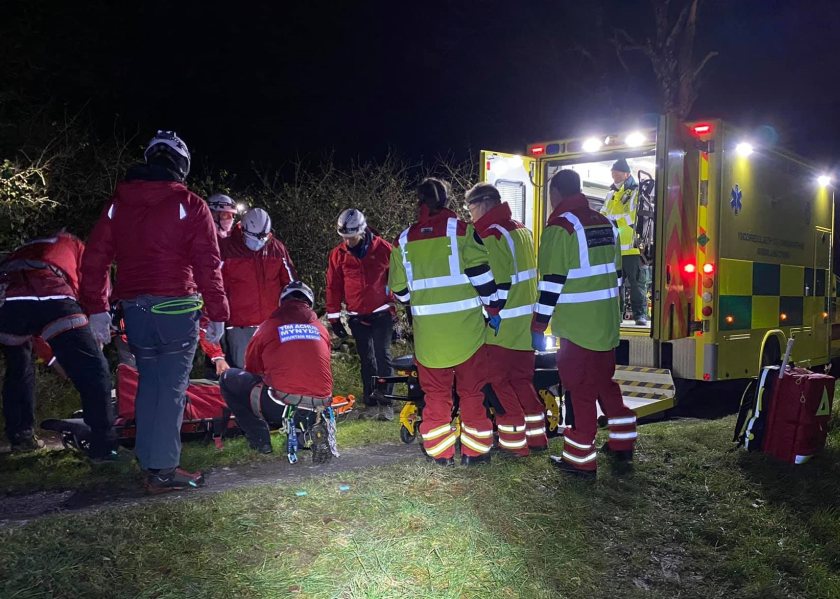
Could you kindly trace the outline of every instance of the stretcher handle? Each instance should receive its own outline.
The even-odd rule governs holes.
[[[788,340],[785,352],[780,369],[779,377],[777,378],[781,379],[784,377],[785,371],[788,365],[792,351],[793,346],[795,339],[792,337]]]

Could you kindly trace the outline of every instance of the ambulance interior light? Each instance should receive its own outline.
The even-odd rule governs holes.
[[[625,139],[625,145],[632,147],[637,147],[642,145],[646,141],[646,137],[640,132],[636,131],[636,132],[629,133]]]
[[[753,153],[754,149],[751,143],[745,142],[741,142],[736,145],[735,150],[738,155],[742,157],[748,157]]]
[[[603,144],[603,143],[600,139],[593,137],[584,140],[582,147],[583,151],[589,153],[593,153],[599,151]]]

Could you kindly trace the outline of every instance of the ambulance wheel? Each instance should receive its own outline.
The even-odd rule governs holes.
[[[401,425],[400,430],[400,440],[405,444],[410,444],[415,441],[416,437],[416,433],[414,434],[410,433],[408,429],[403,425]]]

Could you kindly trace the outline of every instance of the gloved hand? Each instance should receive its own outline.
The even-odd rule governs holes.
[[[500,327],[502,320],[501,315],[496,314],[489,317],[487,324],[494,330],[494,336],[498,335]]]
[[[230,366],[224,358],[220,358],[214,361],[215,371],[217,376],[221,376],[224,372],[230,369]]]
[[[531,332],[532,338],[532,346],[534,350],[539,351],[545,351],[546,343],[546,338],[544,334],[545,333],[533,331]]]
[[[103,312],[90,315],[89,320],[89,325],[95,341],[101,345],[105,345],[111,342],[111,328],[112,318],[109,312]]]
[[[348,337],[348,334],[343,324],[339,321],[337,322],[332,322],[331,327],[334,335],[340,339],[344,339]]]
[[[224,322],[209,321],[205,330],[205,337],[208,342],[212,344],[217,344],[222,338],[224,331]]]

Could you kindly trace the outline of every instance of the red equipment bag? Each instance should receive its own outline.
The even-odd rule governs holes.
[[[222,433],[229,428],[234,428],[236,425],[222,396],[217,382],[202,380],[191,380],[186,392],[187,398],[181,430],[182,434],[211,433],[220,447]],[[134,438],[135,405],[139,376],[136,369],[126,364],[118,364],[116,378],[117,409],[118,415],[117,424],[120,428],[122,438]]]
[[[835,380],[831,376],[814,373],[806,369],[793,367],[786,368],[782,377],[778,366],[763,368],[755,394],[752,412],[741,440],[747,449],[753,451],[762,451],[780,460],[794,464],[803,464],[824,448],[832,409]]]

